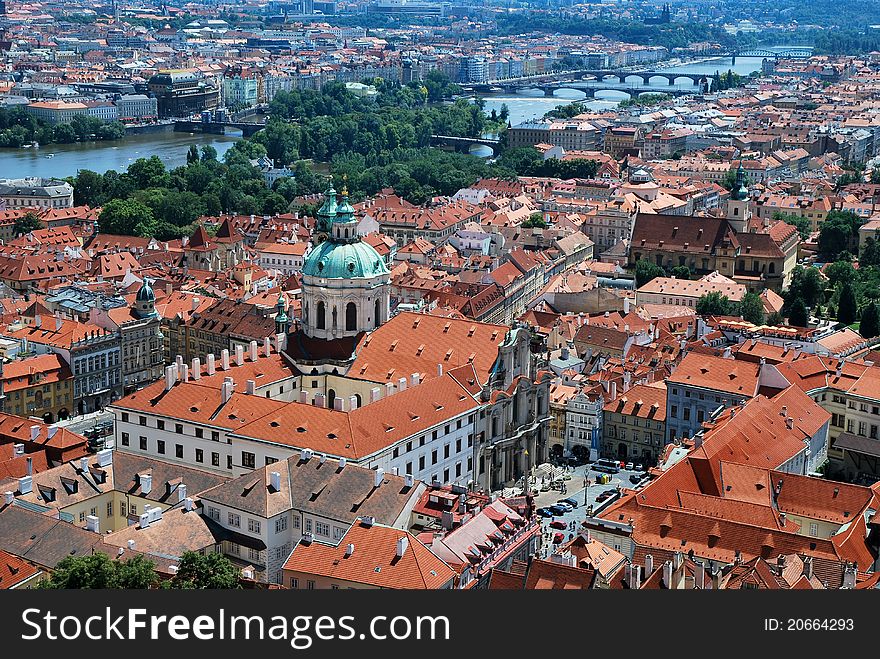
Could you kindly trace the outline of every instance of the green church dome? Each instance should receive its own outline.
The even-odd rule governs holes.
[[[145,277],[142,282],[142,285],[137,293],[136,300],[138,302],[155,302],[155,295],[148,279]]]
[[[390,273],[382,258],[374,248],[368,244],[360,241],[348,243],[339,243],[332,240],[326,240],[313,249],[306,258],[302,270],[303,275],[332,279],[366,278]]]

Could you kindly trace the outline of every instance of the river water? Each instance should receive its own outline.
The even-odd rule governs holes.
[[[114,142],[83,143],[68,145],[46,145],[36,149],[0,149],[0,178],[14,178],[30,176],[55,177],[74,176],[80,168],[101,172],[112,169],[122,171],[137,158],[158,155],[170,169],[185,163],[187,150],[191,144],[215,146],[220,157],[239,137],[233,136],[175,133],[170,131],[143,135],[133,135]],[[486,112],[499,111],[506,103],[512,125],[541,117],[556,106],[584,99],[584,93],[571,89],[559,89],[553,97],[545,97],[540,90],[523,90],[515,94],[489,94],[484,96]],[[704,61],[657,68],[658,72],[700,73],[708,76],[731,69],[742,76],[761,69],[762,57],[739,57],[733,66],[729,58],[711,58]],[[616,107],[620,101],[628,98],[628,93],[612,90],[596,91],[596,98],[584,100],[584,104],[589,108],[599,111]],[[649,84],[660,93],[667,84],[665,80],[655,79]],[[485,157],[492,154],[487,147],[474,147],[472,153]],[[689,81],[679,80],[678,88],[690,87]]]

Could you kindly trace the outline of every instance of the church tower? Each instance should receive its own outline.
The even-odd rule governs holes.
[[[745,177],[745,173],[742,166],[742,162],[740,160],[736,175],[736,180],[727,203],[726,218],[737,233],[741,233],[747,231],[748,222],[751,216],[749,192]]]
[[[144,277],[141,288],[137,292],[134,312],[140,319],[154,318],[158,315],[155,309],[155,295],[148,277]]]
[[[348,201],[347,189],[341,192],[341,202],[337,203],[335,190],[331,188],[325,194],[325,202],[318,213],[316,234],[327,236],[309,254],[305,260],[302,272],[302,329],[307,337],[328,340],[353,337],[380,326],[389,318],[390,273],[382,258],[374,248],[361,240],[353,208]]]
[[[275,327],[275,331],[276,335],[279,334],[287,335],[289,329],[290,323],[286,308],[286,304],[284,299],[283,294],[279,293],[276,306]]]

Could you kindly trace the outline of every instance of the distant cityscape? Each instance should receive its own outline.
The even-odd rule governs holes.
[[[96,3],[0,1],[0,589],[59,588],[538,590],[880,589],[880,17],[854,3],[536,2],[327,1]]]

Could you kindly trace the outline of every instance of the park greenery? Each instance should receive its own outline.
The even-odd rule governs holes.
[[[702,296],[697,300],[696,312],[701,315],[732,316],[740,316],[745,320],[759,326],[765,322],[765,313],[762,299],[757,293],[747,292],[739,302],[733,302],[726,296],[716,291]]]
[[[66,144],[85,141],[117,140],[125,136],[125,128],[120,122],[107,122],[95,117],[85,116],[76,116],[68,123],[61,123],[54,126],[36,118],[20,107],[0,108],[0,147],[18,147],[35,142],[40,144],[61,143]]]
[[[667,94],[661,93],[647,93],[636,97],[623,100],[618,104],[618,108],[639,107],[652,107],[663,103],[673,98]]]
[[[40,582],[38,588],[43,589],[141,589],[155,588],[188,590],[205,589],[239,589],[239,570],[226,556],[216,553],[202,555],[197,552],[192,551],[183,553],[178,563],[176,575],[161,582],[155,570],[156,564],[144,555],[138,555],[122,560],[114,560],[102,552],[81,556],[67,556],[58,563],[48,578]]]

